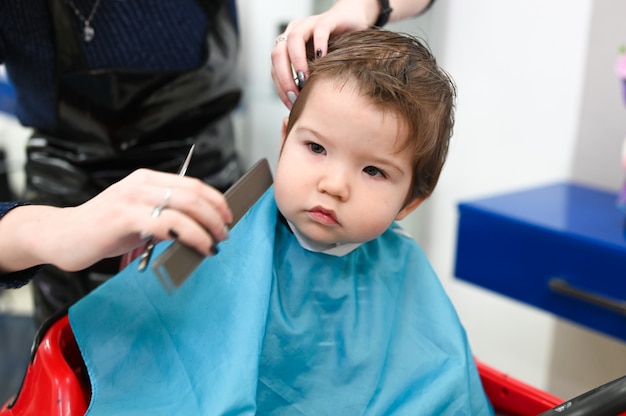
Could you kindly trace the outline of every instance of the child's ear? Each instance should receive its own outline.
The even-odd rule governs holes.
[[[415,198],[400,211],[394,219],[398,221],[403,219],[409,214],[415,210],[424,200],[423,198]]]

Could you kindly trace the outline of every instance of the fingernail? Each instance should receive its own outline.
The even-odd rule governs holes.
[[[210,252],[214,255],[218,254],[219,251],[216,245],[214,243],[210,248]]]
[[[179,237],[178,233],[174,230],[173,229],[169,229],[168,232],[169,236],[173,238],[173,239],[177,239]]]
[[[304,72],[300,71],[296,73],[298,74],[297,75],[296,84],[299,90],[302,90],[303,86],[304,87],[306,80],[306,78]]]
[[[292,91],[288,91],[287,94],[287,96],[289,100],[292,104],[294,104],[297,98],[296,93]]]
[[[321,49],[317,49],[315,54],[316,58],[321,58],[322,56],[322,51]]]
[[[223,234],[224,236],[223,240],[225,240],[229,238],[229,231],[230,231],[228,226],[226,225],[224,226],[224,230]]]

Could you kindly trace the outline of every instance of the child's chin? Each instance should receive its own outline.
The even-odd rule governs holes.
[[[323,245],[334,245],[339,243],[338,239],[322,228],[325,228],[317,224],[309,224],[298,228],[299,233],[304,237],[312,242]]]

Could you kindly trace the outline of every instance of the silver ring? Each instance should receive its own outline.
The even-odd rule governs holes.
[[[287,38],[284,34],[280,34],[275,40],[275,44],[274,46],[278,45],[278,43],[282,42],[287,40]]]
[[[151,213],[152,218],[157,218],[160,214],[162,210],[168,207],[171,198],[172,192],[170,188],[166,188],[166,192],[164,197],[164,201],[160,204],[154,207]]]

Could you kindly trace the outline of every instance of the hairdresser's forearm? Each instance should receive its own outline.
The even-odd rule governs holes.
[[[0,221],[0,273],[7,273],[27,269],[31,267],[52,262],[49,256],[52,251],[48,245],[50,237],[50,221],[45,220],[55,211],[62,208],[43,206],[28,205],[14,208],[5,215]],[[63,224],[52,224],[58,229]]]
[[[52,264],[66,271],[82,270],[105,258],[116,257],[128,252],[146,242],[146,234],[159,240],[178,238],[180,242],[193,248],[201,254],[210,255],[217,243],[228,238],[227,225],[232,219],[232,214],[223,194],[198,179],[144,169],[139,169],[79,206],[63,208],[32,205],[13,208],[0,220],[0,272],[17,271],[44,264]],[[164,203],[164,194],[167,205],[158,215],[153,215],[154,209]]]
[[[425,10],[430,4],[432,0],[389,0],[389,4],[392,9],[389,19],[389,22],[399,21],[419,14]],[[367,20],[373,24],[377,19],[381,11],[381,5],[380,0],[340,0],[337,2],[347,3],[354,2],[353,10],[358,10],[360,6],[363,8],[363,12],[367,15]]]
[[[423,12],[430,4],[432,0],[390,0],[390,6],[393,10],[390,16],[389,22],[393,22],[405,19],[410,17],[415,16]]]

